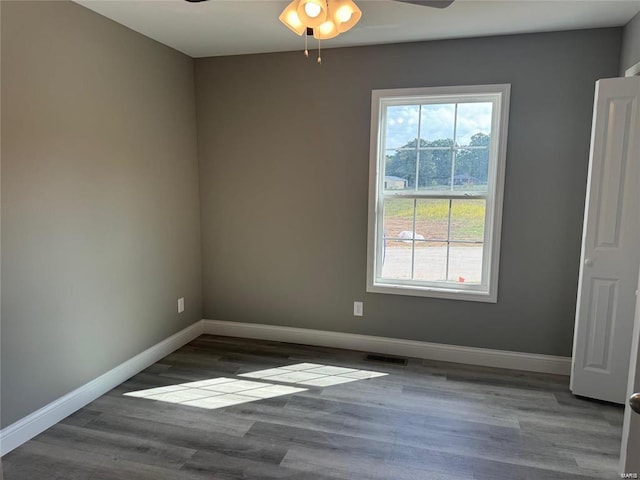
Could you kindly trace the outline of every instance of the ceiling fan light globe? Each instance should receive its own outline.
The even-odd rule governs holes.
[[[348,8],[348,6],[341,6],[336,12],[336,19],[343,23],[347,22],[351,19],[352,13],[351,9]]]
[[[329,4],[330,6],[330,16],[334,22],[339,33],[343,33],[349,30],[358,23],[362,15],[362,12],[353,0],[330,0]]]
[[[298,16],[296,11],[290,11],[289,13],[288,11],[286,18],[287,22],[293,26],[303,26],[303,25]]]
[[[333,38],[339,35],[337,28],[334,22],[330,20],[326,20],[328,21],[323,22],[320,26],[314,29],[314,38],[321,40],[325,40]]]
[[[327,5],[326,0],[296,0],[298,16],[303,24],[307,27],[316,28],[318,27],[327,20]],[[309,13],[314,15],[312,17]]]
[[[309,17],[314,18],[315,18],[321,13],[322,9],[317,4],[309,2],[306,2],[304,6],[305,12]]]
[[[298,14],[297,10],[298,4],[298,0],[293,0],[282,12],[279,19],[285,26],[298,35],[302,35],[306,29],[306,27],[301,20]]]

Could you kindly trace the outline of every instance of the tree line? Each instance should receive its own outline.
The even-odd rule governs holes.
[[[429,142],[420,138],[419,143],[420,157],[418,176],[418,188],[424,188],[451,185],[452,180],[455,185],[463,185],[486,184],[488,173],[488,148],[468,148],[460,147],[456,152],[453,180],[451,176],[453,139],[439,139]],[[400,148],[392,155],[387,155],[385,175],[406,179],[408,188],[415,188],[418,139],[414,139]],[[477,133],[471,137],[469,147],[488,147],[490,142],[490,136],[483,133]],[[425,150],[430,147],[439,149]]]

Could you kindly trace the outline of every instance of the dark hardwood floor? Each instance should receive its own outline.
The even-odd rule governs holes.
[[[367,361],[361,352],[203,335],[2,458],[5,480],[151,480],[254,479],[499,480],[615,479],[617,468],[623,411],[620,407],[574,397],[569,393],[567,377],[519,372],[411,359],[406,366]]]

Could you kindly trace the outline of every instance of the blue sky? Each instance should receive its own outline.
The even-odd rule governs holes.
[[[471,136],[479,132],[490,134],[492,103],[464,103],[458,104],[457,125],[456,124],[455,105],[451,104],[423,105],[421,114],[419,105],[391,106],[387,108],[386,150],[397,148],[418,137],[418,126],[420,123],[421,133],[421,138],[430,141],[446,138],[453,138],[454,125],[456,125],[456,141],[457,145],[468,145]]]

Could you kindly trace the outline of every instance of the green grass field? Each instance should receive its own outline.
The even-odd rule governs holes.
[[[471,199],[451,200],[451,240],[460,240],[481,241],[483,237],[485,215],[486,209],[484,200]],[[416,232],[422,234],[429,233],[420,231],[426,228],[437,230],[442,234],[446,232],[449,218],[449,200],[438,199],[434,200],[428,200],[418,199],[416,206]],[[414,201],[410,199],[390,199],[385,202],[385,222],[391,225],[395,223],[406,225],[407,220],[413,220]]]

